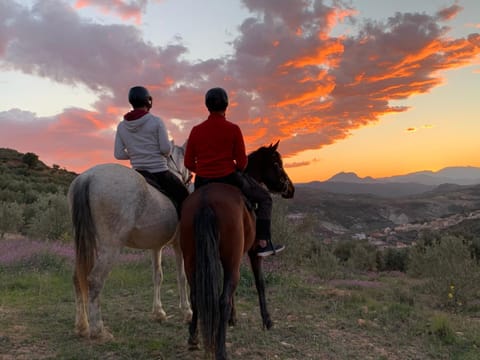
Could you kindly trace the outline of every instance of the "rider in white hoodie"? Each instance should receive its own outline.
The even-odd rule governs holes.
[[[131,166],[172,199],[177,209],[178,214],[180,214],[181,205],[189,193],[187,189],[177,176],[169,171],[167,164],[167,158],[171,152],[171,145],[164,122],[159,117],[155,116],[149,112],[152,106],[152,98],[147,89],[141,86],[135,86],[130,89],[128,98],[133,110],[124,115],[124,119],[118,125],[115,140],[114,155],[116,159],[123,160],[130,160]]]

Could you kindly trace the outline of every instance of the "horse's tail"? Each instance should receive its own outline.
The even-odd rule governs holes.
[[[199,322],[205,350],[213,352],[215,348],[217,335],[220,322],[220,278],[221,272],[218,241],[218,233],[216,217],[214,210],[209,206],[203,206],[198,211],[195,216],[194,222],[196,251],[195,262],[195,283],[194,287],[195,295],[195,300],[197,305]]]
[[[96,250],[96,234],[95,225],[92,216],[90,204],[90,177],[85,179],[77,178],[71,190],[71,214],[74,232],[75,250],[75,276],[85,304],[87,300],[88,291],[87,278],[93,267]]]

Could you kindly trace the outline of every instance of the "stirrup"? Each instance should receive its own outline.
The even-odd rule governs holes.
[[[275,245],[270,241],[272,240],[267,240],[267,246],[260,248],[257,252],[257,256],[262,257],[270,256],[271,255],[275,255],[279,252],[283,251],[286,247],[282,245]]]

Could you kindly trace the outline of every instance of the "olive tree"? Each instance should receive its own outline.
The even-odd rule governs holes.
[[[17,233],[23,224],[23,210],[22,206],[15,202],[0,202],[0,238],[4,237],[5,233]]]

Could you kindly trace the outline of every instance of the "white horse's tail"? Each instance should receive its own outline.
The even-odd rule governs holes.
[[[87,299],[88,291],[87,278],[94,265],[96,250],[96,234],[95,225],[92,217],[90,205],[90,178],[80,176],[73,182],[71,190],[71,213],[74,231],[75,249],[76,258],[75,263],[75,278],[76,278],[85,303]]]

